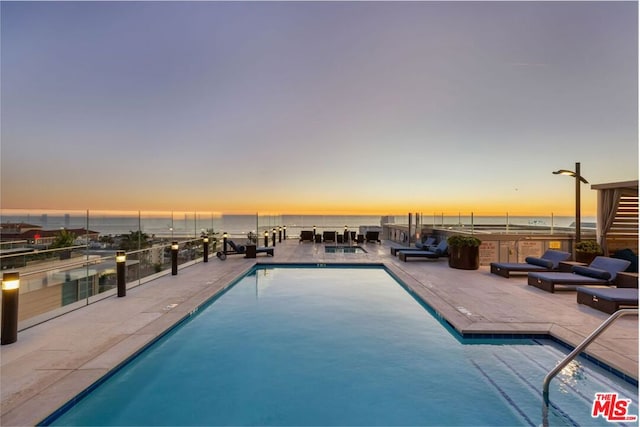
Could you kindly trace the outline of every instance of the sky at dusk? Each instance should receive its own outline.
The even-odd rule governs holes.
[[[638,2],[621,2],[268,2],[1,2],[1,208],[221,211],[226,212],[332,213],[474,212],[478,214],[573,214],[574,180],[551,173],[556,169],[572,169],[580,161],[583,175],[592,184],[638,179]],[[583,184],[583,215],[595,215],[596,192]]]

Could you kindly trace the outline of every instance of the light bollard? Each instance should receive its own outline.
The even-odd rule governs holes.
[[[268,239],[269,235],[268,230],[265,230],[264,233],[264,246],[267,247],[268,247]]]
[[[7,272],[3,273],[2,286],[2,320],[0,335],[0,344],[3,345],[13,343],[17,341],[18,313],[19,291],[19,272]]]
[[[115,259],[116,259],[116,264],[117,286],[117,297],[126,297],[126,255],[125,251],[117,251]]]
[[[286,242],[287,237],[286,236],[286,226],[287,225],[283,226],[283,238]]]
[[[172,275],[177,275],[178,273],[178,252],[179,246],[178,242],[174,241],[171,245],[171,257],[172,271]]]
[[[206,237],[203,237],[203,262],[208,262],[209,248],[209,240],[208,236],[204,236]]]
[[[282,229],[280,225],[278,228],[278,243],[281,243],[282,241]]]
[[[275,248],[276,244],[276,231],[275,226],[272,231],[272,244]]]
[[[224,232],[223,235],[223,253],[226,254],[227,254],[228,248],[228,236],[227,232]]]

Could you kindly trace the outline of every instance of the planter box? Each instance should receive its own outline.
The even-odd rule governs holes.
[[[449,266],[452,268],[468,270],[474,270],[478,269],[480,264],[479,257],[479,247],[475,246],[464,246],[462,247],[449,247]]]

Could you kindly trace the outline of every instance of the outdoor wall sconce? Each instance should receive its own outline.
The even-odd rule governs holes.
[[[0,344],[3,345],[13,343],[17,341],[18,311],[19,291],[20,282],[18,272],[8,272],[3,273],[2,286],[2,322],[0,334]]]
[[[126,255],[125,251],[117,251],[115,259],[116,259],[116,264],[117,286],[117,297],[126,297]]]

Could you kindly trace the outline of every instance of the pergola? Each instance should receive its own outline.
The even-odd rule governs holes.
[[[605,255],[609,255],[617,250],[629,248],[638,254],[638,180],[630,181],[592,185],[591,188],[598,191],[597,222],[597,239],[604,251]]]

